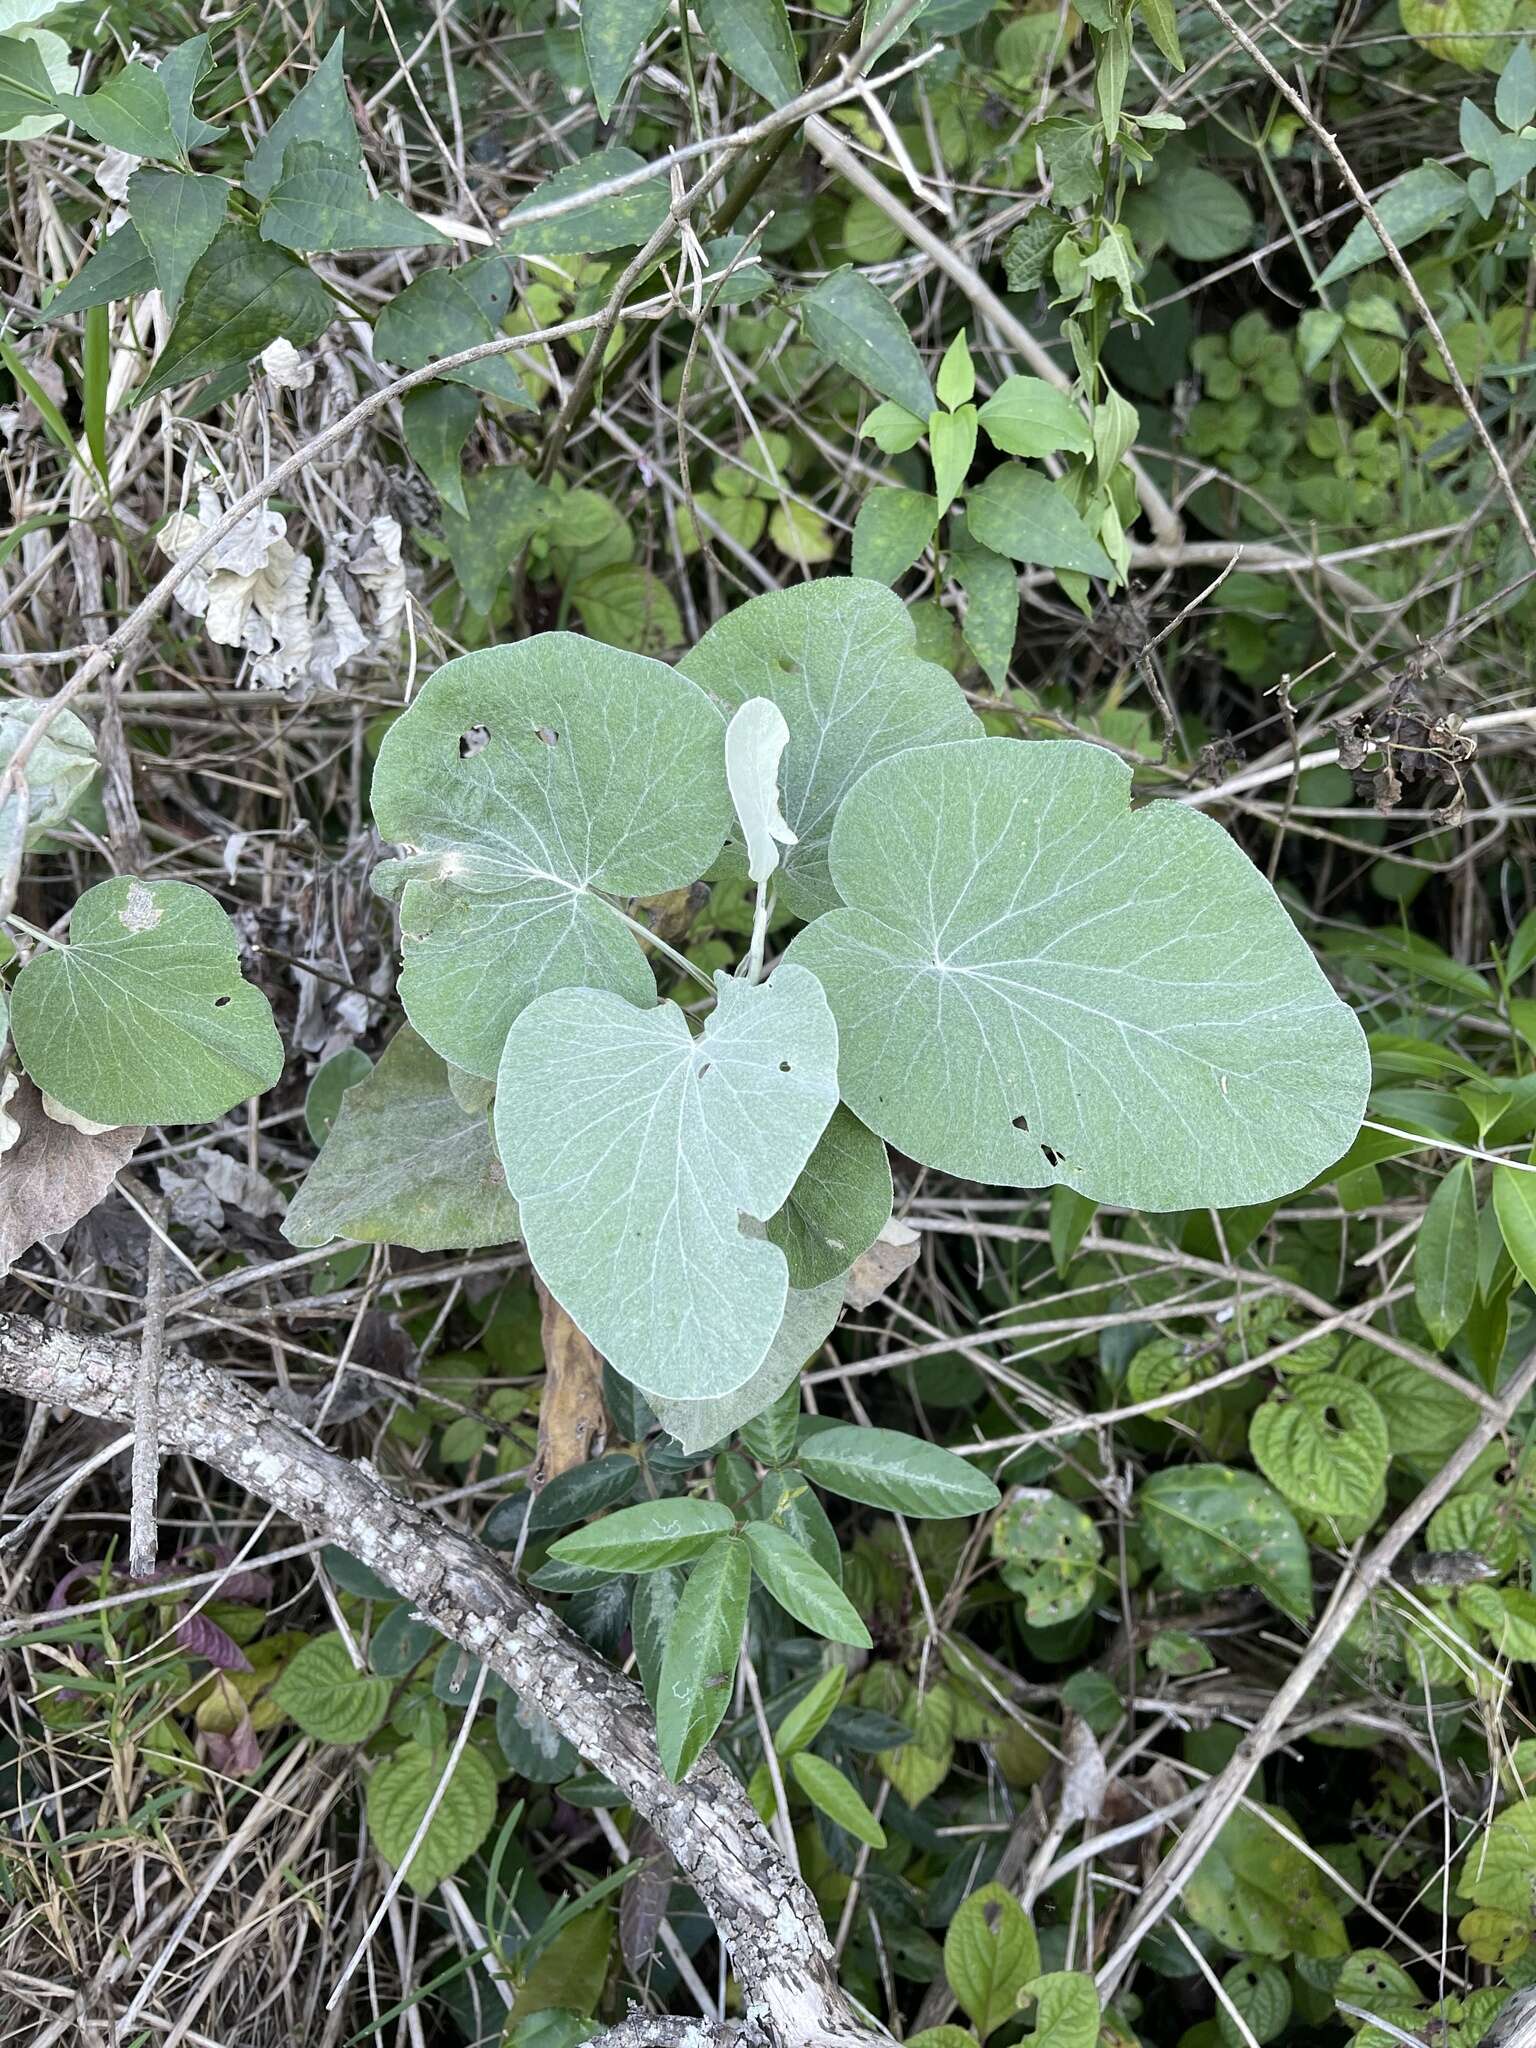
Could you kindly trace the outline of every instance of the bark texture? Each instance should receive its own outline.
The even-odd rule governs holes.
[[[669,1783],[661,1764],[644,1695],[534,1599],[491,1551],[396,1491],[366,1463],[343,1460],[232,1377],[183,1354],[167,1358],[161,1376],[161,1445],[207,1463],[302,1526],[348,1550],[442,1630],[539,1707],[590,1764],[605,1774],[649,1823],[697,1894],[730,1953],[743,2001],[740,2039],[777,2048],[866,2048],[880,2037],[852,2008],[837,1985],[829,1942],[814,1898],[782,1858],[733,1774],[709,1751],[681,1786]],[[121,1421],[132,1419],[137,1355],[127,1344],[55,1332],[28,1318],[0,1315],[0,1387],[45,1404]]]

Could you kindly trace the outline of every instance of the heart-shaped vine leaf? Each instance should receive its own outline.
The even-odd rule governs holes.
[[[266,997],[241,977],[234,929],[213,897],[189,884],[116,877],[85,892],[73,907],[69,946],[41,949],[17,978],[12,997],[11,1030],[23,1066],[39,1088],[76,1113],[104,1126],[208,1121],[277,1082],[284,1052]]]
[[[654,1002],[654,979],[638,941],[611,899],[656,895],[691,884],[715,860],[730,824],[721,714],[695,685],[655,660],[560,633],[466,655],[440,669],[384,739],[373,778],[373,809],[381,834],[412,853],[376,871],[383,894],[403,886],[401,999],[414,1027],[444,1058],[473,1073],[494,1077],[509,1027],[523,1006],[555,987],[607,988],[640,1005]]]
[[[780,1325],[761,1367],[741,1386],[727,1395],[695,1400],[670,1400],[653,1393],[647,1398],[659,1424],[687,1453],[697,1452],[719,1442],[763,1414],[798,1380],[800,1372],[833,1330],[843,1305],[842,1275],[808,1289],[790,1284]]]
[[[512,1024],[498,1076],[494,1129],[533,1264],[551,1292],[617,1372],[647,1393],[686,1401],[728,1395],[749,1381],[765,1361],[783,1319],[789,1283],[787,1260],[777,1246],[742,1231],[742,1217],[764,1221],[782,1206],[836,1106],[836,1031],[823,992],[812,975],[783,967],[764,985],[716,977],[718,1005],[695,1040],[680,1009],[670,1003],[643,1011],[608,991],[571,987],[539,997]]]
[[[915,750],[870,769],[844,802],[831,837],[830,876],[844,903],[799,934],[788,955],[821,979],[839,1025],[841,1093],[851,1109],[899,1151],[955,1175],[1016,1187],[1064,1182],[1093,1199],[1158,1210],[1253,1203],[1292,1191],[1340,1156],[1358,1130],[1370,1077],[1365,1041],[1266,882],[1215,822],[1174,801],[1130,809],[1130,769],[1105,750],[1081,743],[998,740]],[[892,859],[893,820],[900,820],[901,859]]]
[[[787,1256],[792,1288],[812,1288],[847,1272],[857,1258],[871,1246],[891,1217],[892,1185],[886,1150],[880,1139],[840,1104],[783,1206],[768,1222],[767,1235]]]
[[[283,1223],[283,1233],[295,1246],[318,1246],[336,1238],[399,1244],[418,1251],[465,1249],[506,1242],[518,1235],[517,1209],[508,1192],[484,1111],[465,1111],[455,1097],[446,1063],[408,1026],[397,1032],[376,1066],[343,1095],[335,1123]]]
[[[1261,1471],[1291,1503],[1310,1515],[1351,1515],[1370,1502],[1385,1479],[1390,1453],[1388,1428],[1380,1407],[1367,1388],[1338,1374],[1324,1372],[1295,1381],[1280,1395],[1272,1395],[1255,1411],[1249,1426],[1250,1450]]]
[[[981,735],[981,727],[948,671],[917,656],[915,626],[899,597],[879,583],[857,578],[826,578],[754,597],[713,626],[680,664],[680,670],[733,710],[756,696],[777,704],[791,732],[780,770],[784,814],[799,843],[786,847],[774,885],[783,903],[799,917],[812,918],[839,902],[827,868],[827,844],[838,808],[855,781],[876,762],[911,748]],[[745,873],[745,862],[733,836],[732,868]]]

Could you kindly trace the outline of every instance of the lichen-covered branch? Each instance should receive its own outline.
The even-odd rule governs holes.
[[[398,1492],[366,1464],[344,1460],[229,1376],[183,1354],[165,1359],[160,1384],[161,1448],[196,1457],[368,1566],[425,1616],[541,1710],[591,1765],[606,1775],[653,1828],[700,1899],[731,1955],[743,2002],[740,2039],[777,2048],[866,2048],[876,2036],[839,1991],[831,1962],[831,1949],[816,1902],[773,1845],[738,1781],[719,1759],[708,1752],[681,1786],[665,1778],[644,1696],[533,1598],[491,1551]],[[137,1353],[124,1343],[55,1332],[28,1318],[0,1315],[0,1387],[36,1401],[125,1422],[133,1416]]]

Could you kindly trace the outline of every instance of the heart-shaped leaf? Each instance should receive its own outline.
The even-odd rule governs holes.
[[[875,763],[902,751],[940,741],[980,737],[981,728],[954,679],[938,665],[917,657],[915,626],[899,597],[879,583],[859,578],[826,578],[754,597],[712,627],[680,664],[681,670],[732,710],[756,696],[777,704],[791,732],[780,770],[784,814],[799,843],[786,848],[774,886],[796,916],[812,918],[839,902],[827,869],[827,844],[838,808],[853,783]],[[733,866],[744,872],[740,849],[733,845]]]
[[[728,1395],[752,1378],[769,1353],[785,1312],[789,1266],[778,1246],[743,1233],[742,1217],[764,1221],[781,1207],[837,1104],[836,1031],[822,989],[808,972],[781,968],[767,984],[753,985],[716,975],[718,1005],[695,1040],[680,1009],[670,1003],[643,1011],[608,991],[570,987],[539,997],[511,1025],[498,1077],[494,1130],[534,1265],[551,1292],[616,1371],[643,1391],[682,1401]]]
[[[373,808],[380,832],[414,855],[379,869],[376,880],[386,894],[403,884],[401,999],[414,1026],[447,1060],[473,1073],[493,1077],[513,1018],[536,996],[562,987],[610,988],[637,1005],[654,1002],[654,982],[642,948],[611,899],[656,895],[692,884],[717,856],[732,817],[724,773],[722,716],[696,686],[659,662],[560,633],[463,656],[437,671],[382,743],[373,783]]]
[[[1288,1193],[1338,1158],[1358,1130],[1370,1077],[1365,1040],[1265,881],[1215,822],[1173,801],[1130,810],[1130,770],[1107,751],[1081,743],[998,740],[915,750],[874,767],[845,799],[830,841],[831,880],[845,903],[801,932],[788,955],[821,979],[839,1025],[841,1093],[852,1111],[903,1153],[955,1175],[1017,1187],[1063,1181],[1094,1199],[1158,1210],[1253,1203]],[[900,820],[901,861],[891,859],[893,821]]]
[[[241,978],[234,928],[211,895],[186,883],[117,877],[88,890],[74,905],[68,946],[40,950],[16,980],[12,998],[11,1029],[21,1062],[40,1089],[76,1113],[102,1125],[179,1123],[212,1119],[277,1082],[284,1053],[265,995]]]
[[[1261,1471],[1291,1503],[1311,1515],[1351,1516],[1374,1497],[1385,1477],[1390,1457],[1388,1428],[1380,1407],[1366,1388],[1338,1374],[1324,1372],[1296,1381],[1264,1402],[1252,1416],[1249,1427],[1250,1450]]]
[[[687,1452],[697,1452],[719,1442],[772,1407],[798,1379],[801,1371],[833,1330],[843,1305],[842,1276],[807,1289],[793,1284],[794,1260],[790,1258],[791,1281],[781,1322],[763,1363],[744,1384],[727,1395],[695,1400],[670,1400],[652,1393],[648,1401],[662,1427]]]

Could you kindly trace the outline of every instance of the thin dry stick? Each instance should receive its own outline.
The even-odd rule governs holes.
[[[129,1577],[147,1581],[155,1571],[157,1560],[156,1508],[159,1470],[159,1389],[164,1350],[167,1292],[164,1232],[169,1204],[146,1191],[143,1198],[152,1220],[147,1239],[143,1322],[134,1401],[134,1441],[131,1466]]]
[[[1292,1671],[1207,1792],[1197,1819],[1155,1872],[1115,1951],[1097,1973],[1100,1993],[1106,1999],[1115,1991],[1135,1958],[1141,1942],[1174,1903],[1244,1795],[1258,1766],[1282,1738],[1288,1719],[1303,1700],[1364,1605],[1389,1577],[1396,1559],[1512,1417],[1536,1383],[1536,1352],[1534,1348],[1518,1369],[1501,1398],[1497,1415],[1483,1416],[1439,1472],[1405,1508],[1354,1575],[1341,1577],[1330,1606]]]

